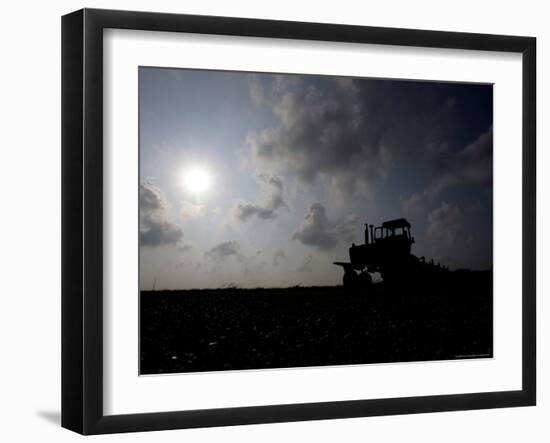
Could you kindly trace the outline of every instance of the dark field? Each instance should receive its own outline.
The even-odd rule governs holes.
[[[141,359],[140,372],[145,374],[294,367],[456,359],[461,358],[492,357],[492,272],[459,272],[448,273],[444,281],[423,288],[399,288],[382,283],[361,291],[352,292],[342,287],[299,287],[280,289],[237,289],[162,291],[143,291],[141,295],[140,342]]]

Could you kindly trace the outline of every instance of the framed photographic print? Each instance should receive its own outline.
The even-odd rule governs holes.
[[[535,294],[535,75],[535,38],[231,18],[85,9],[62,17],[62,159],[63,163],[62,426],[84,434],[92,434],[535,405],[536,394]]]

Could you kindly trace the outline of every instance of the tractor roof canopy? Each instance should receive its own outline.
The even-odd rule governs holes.
[[[400,219],[389,220],[382,223],[382,227],[387,229],[392,230],[399,228],[410,228],[411,226],[409,222],[404,218],[398,218]]]

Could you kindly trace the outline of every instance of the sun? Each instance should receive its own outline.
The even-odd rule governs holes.
[[[186,189],[195,194],[201,194],[207,191],[211,186],[211,176],[207,170],[201,167],[193,167],[188,170],[184,173],[183,180],[184,185]]]

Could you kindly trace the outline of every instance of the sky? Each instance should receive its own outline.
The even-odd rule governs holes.
[[[342,271],[333,261],[349,261],[348,247],[364,242],[364,223],[379,225],[386,220],[404,217],[411,223],[415,242],[411,252],[453,268],[492,269],[493,85],[303,75],[139,67],[140,204],[140,289],[186,289],[236,287],[279,287],[341,284]]]

